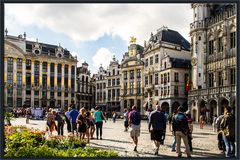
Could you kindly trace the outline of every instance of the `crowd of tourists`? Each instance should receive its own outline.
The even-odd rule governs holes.
[[[96,107],[94,111],[93,110],[89,111],[87,109],[83,108],[82,108],[78,111],[75,106],[76,105],[71,105],[66,112],[56,111],[51,108],[49,110],[46,115],[47,123],[47,130],[50,135],[52,135],[53,131],[57,131],[58,135],[60,136],[64,136],[64,126],[66,123],[67,127],[67,131],[68,133],[72,133],[73,136],[76,136],[83,140],[86,138],[89,143],[90,139],[94,139],[94,134],[96,129],[96,139],[102,139],[102,131],[103,121],[107,122],[106,121],[106,119],[103,113],[100,109],[99,107]]]
[[[191,118],[191,114],[189,110],[185,112],[182,106],[178,107],[178,109],[173,111],[173,114],[169,117],[157,104],[155,110],[150,112],[148,116],[148,128],[150,135],[150,139],[154,142],[155,148],[155,155],[158,155],[160,145],[164,145],[164,142],[166,133],[166,129],[167,121],[169,124],[169,131],[172,132],[173,137],[173,141],[171,147],[171,151],[177,153],[178,157],[182,157],[181,146],[181,140],[182,138],[185,148],[185,152],[187,155],[187,157],[191,157],[191,154],[193,150],[192,142],[193,136],[192,138],[193,128],[193,119]],[[231,107],[225,107],[224,114],[220,115],[219,117],[213,118],[213,130],[218,132],[218,146],[220,150],[222,150],[226,157],[235,157],[235,118],[231,111]],[[133,150],[137,152],[138,140],[139,135],[140,137],[141,120],[141,116],[139,112],[138,113],[137,108],[138,107],[134,106],[130,109],[125,109],[123,114],[125,131],[128,131],[129,127],[131,128],[130,135],[132,139],[134,144],[134,148]],[[204,121],[203,123],[200,116],[200,129],[204,129],[203,128]]]

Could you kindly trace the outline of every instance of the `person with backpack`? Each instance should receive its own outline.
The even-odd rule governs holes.
[[[173,131],[174,131],[176,135],[177,149],[178,157],[182,157],[181,148],[180,150],[181,144],[181,140],[182,138],[186,149],[186,151],[187,157],[191,157],[190,149],[189,147],[188,140],[189,128],[187,118],[185,114],[182,112],[184,112],[184,108],[181,106],[178,107],[178,112],[175,116],[173,120]]]
[[[94,113],[96,128],[96,135],[98,140],[99,134],[99,130],[100,132],[100,138],[102,141],[102,131],[103,121],[104,119],[106,124],[106,121],[105,116],[104,116],[102,111],[100,111],[100,109],[97,105],[96,110],[96,112]]]
[[[223,137],[222,137],[225,144],[226,149],[225,156],[226,157],[235,157],[235,117],[231,112],[232,108],[228,106],[224,108],[224,115],[220,125],[220,128],[223,133]]]
[[[133,128],[132,129],[130,132],[130,135],[133,140],[134,144],[135,144],[134,151],[137,152],[138,138],[140,135],[140,126],[141,118],[140,114],[137,110],[137,107],[134,105],[133,104],[132,110],[129,114],[129,127]]]
[[[163,112],[160,112],[160,106],[158,105],[156,105],[156,110],[151,112],[149,118],[149,123],[148,127],[149,131],[151,134],[151,140],[153,140],[156,147],[155,154],[156,155],[158,155],[159,148],[166,129],[166,120],[165,116]],[[152,126],[152,131],[151,129]]]

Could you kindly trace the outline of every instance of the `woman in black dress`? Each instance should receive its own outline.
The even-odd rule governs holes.
[[[87,123],[86,116],[86,112],[85,108],[81,108],[79,114],[77,118],[78,127],[78,131],[80,134],[80,139],[83,140],[85,136],[87,129]]]

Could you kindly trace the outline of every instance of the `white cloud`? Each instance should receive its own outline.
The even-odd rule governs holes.
[[[30,4],[6,4],[5,8],[6,14],[6,25],[10,25],[12,30],[13,28],[12,24],[19,24],[14,27],[33,25],[39,27],[45,27],[53,31],[64,34],[68,36],[77,43],[80,41],[87,41],[96,40],[105,34],[112,34],[113,36],[118,35],[128,43],[130,36],[136,36],[138,40],[138,43],[143,44],[143,40],[149,40],[151,32],[155,33],[157,29],[164,25],[172,29],[179,31],[188,40],[189,26],[192,20],[192,12],[190,4]]]
[[[105,70],[110,63],[110,61],[111,61],[114,54],[110,52],[107,48],[100,48],[92,58],[93,64],[93,65],[95,68],[99,68],[102,63],[102,65]],[[96,72],[95,70],[94,74]]]
[[[79,53],[75,52],[77,51],[73,51],[71,52],[70,52],[72,56],[75,56],[73,57],[77,56],[78,64],[77,62],[77,67],[78,67],[82,66],[82,62],[83,64],[85,60],[84,59],[80,57]]]

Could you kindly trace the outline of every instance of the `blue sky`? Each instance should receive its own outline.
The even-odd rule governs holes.
[[[192,19],[192,12],[190,4],[69,4],[65,5],[61,4],[7,4],[5,7],[5,25],[8,29],[8,34],[17,36],[26,32],[27,36],[27,39],[35,41],[37,37],[39,42],[58,45],[60,43],[62,47],[70,50],[73,55],[77,55],[79,62],[78,66],[81,66],[82,61],[86,61],[89,65],[91,73],[96,73],[101,63],[105,69],[114,55],[121,63],[122,55],[127,51],[129,43],[130,37],[133,36],[137,37],[137,43],[143,45],[144,40],[148,40],[150,36],[151,32],[156,33],[156,30],[164,25],[171,29],[176,30],[188,40],[189,40],[189,25]]]

